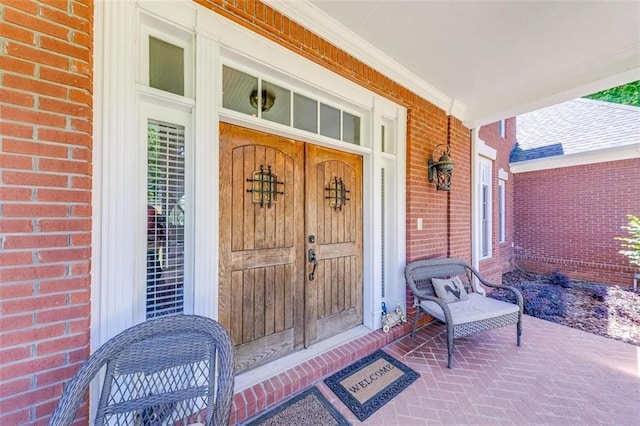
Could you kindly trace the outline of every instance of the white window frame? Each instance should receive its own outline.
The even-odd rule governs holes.
[[[498,181],[498,231],[499,232],[498,241],[500,243],[506,242],[506,181],[500,178]]]
[[[492,161],[485,158],[480,158],[479,163],[479,173],[478,188],[479,200],[477,213],[479,218],[480,232],[480,249],[479,253],[480,259],[492,258],[492,209]]]
[[[146,211],[147,205],[147,194],[146,190],[147,176],[147,138],[148,120],[153,119],[184,127],[185,147],[185,197],[184,274],[183,289],[184,293],[183,304],[185,314],[193,313],[194,289],[193,271],[195,262],[193,246],[194,228],[194,216],[193,212],[194,200],[194,147],[191,111],[180,105],[172,105],[168,102],[161,103],[156,99],[142,95],[140,103],[140,118],[139,122],[140,138],[139,166],[142,171],[141,178],[143,185],[139,185],[140,195],[140,203],[139,210]],[[135,261],[136,266],[136,282],[146,283],[146,257],[142,258],[139,253],[146,253],[146,234],[141,241],[134,242],[136,249]],[[134,319],[135,323],[142,322],[146,319],[146,286],[140,285],[135,287],[136,297],[133,305]],[[137,225],[146,230],[147,225],[147,219],[146,215],[136,218],[143,223]],[[144,264],[139,263],[144,260]]]
[[[506,136],[506,121],[507,120],[503,119],[498,122],[498,133],[501,138],[505,138]]]

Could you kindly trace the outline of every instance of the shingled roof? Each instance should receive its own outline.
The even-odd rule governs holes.
[[[582,153],[640,143],[640,107],[631,106],[582,98],[573,100],[517,116],[517,142],[510,155],[511,163],[571,154]]]

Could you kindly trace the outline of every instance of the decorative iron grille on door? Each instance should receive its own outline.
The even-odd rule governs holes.
[[[330,206],[336,211],[341,211],[346,202],[350,200],[346,195],[351,192],[346,187],[342,179],[343,178],[334,177],[333,179],[325,189],[326,193],[325,199],[329,199]]]
[[[252,193],[252,201],[255,203],[259,203],[262,209],[265,205],[269,208],[277,201],[277,195],[281,195],[285,193],[278,190],[278,185],[284,185],[284,182],[277,180],[277,176],[273,173],[270,165],[267,166],[267,170],[264,169],[264,165],[260,165],[260,169],[258,171],[254,171],[251,178],[247,178],[246,180],[251,183],[251,187],[247,190],[248,193]]]

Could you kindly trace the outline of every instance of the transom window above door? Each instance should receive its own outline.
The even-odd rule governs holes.
[[[361,145],[361,117],[333,105],[328,104],[263,79],[224,65],[223,70],[223,107],[235,111],[280,124],[356,145]]]

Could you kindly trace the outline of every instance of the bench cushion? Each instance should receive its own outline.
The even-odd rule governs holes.
[[[518,305],[489,298],[476,293],[470,293],[467,300],[457,302],[449,303],[448,306],[452,315],[453,325],[456,325],[483,320],[520,311]],[[444,312],[436,302],[426,300],[419,303],[423,310],[441,321],[445,322]]]

